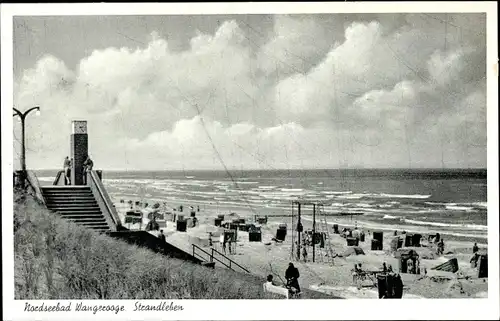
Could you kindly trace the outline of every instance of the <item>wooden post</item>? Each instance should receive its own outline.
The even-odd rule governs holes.
[[[313,246],[312,244],[313,250],[312,256],[313,258],[313,264],[315,261],[315,238],[316,228],[315,230],[316,225],[315,218],[316,208],[316,204],[313,204],[313,239]]]
[[[212,247],[211,251],[210,262],[213,262],[214,253],[214,249]]]
[[[294,201],[292,201],[292,212],[291,217],[292,217],[291,221],[292,233],[292,259],[295,255],[294,248],[294,233],[293,229],[294,225]]]
[[[301,237],[301,232],[299,231],[297,231],[298,233],[297,251],[298,254],[296,255],[298,256],[297,260],[300,261],[300,255]],[[298,219],[297,226],[298,228],[298,224],[301,224],[301,204],[302,203],[298,202]]]

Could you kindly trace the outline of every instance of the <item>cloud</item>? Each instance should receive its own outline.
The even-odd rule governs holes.
[[[15,84],[15,105],[26,108],[35,104],[42,105],[42,116],[28,121],[28,165],[40,168],[55,168],[69,151],[70,120],[77,118],[89,120],[90,148],[96,163],[105,168],[221,168],[222,164],[232,168],[347,167],[374,167],[441,166],[441,148],[446,148],[451,163],[462,166],[485,165],[486,117],[484,68],[472,66],[485,64],[480,35],[468,35],[464,41],[454,35],[447,38],[446,49],[429,26],[409,14],[405,19],[370,21],[352,21],[340,30],[332,31],[325,22],[312,16],[277,16],[268,41],[259,48],[250,47],[248,31],[243,31],[236,20],[225,21],[212,33],[198,32],[189,42],[189,48],[183,51],[170,51],[168,41],[153,33],[146,44],[133,48],[107,48],[94,50],[72,70],[56,57],[46,55]],[[434,142],[446,136],[446,146],[437,148]],[[475,148],[476,154],[464,158],[471,146]]]

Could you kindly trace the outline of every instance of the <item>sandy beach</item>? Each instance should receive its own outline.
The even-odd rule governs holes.
[[[354,265],[360,263],[365,271],[379,271],[384,262],[398,272],[398,260],[390,249],[390,243],[394,230],[384,230],[384,242],[382,251],[371,251],[372,232],[369,227],[357,224],[358,229],[364,231],[366,235],[365,241],[359,243],[359,247],[364,251],[365,255],[356,255],[346,243],[346,239],[338,234],[334,234],[330,225],[330,243],[333,250],[338,256],[334,258],[333,266],[324,256],[326,252],[317,245],[316,262],[312,263],[312,252],[309,246],[307,262],[291,260],[291,218],[270,218],[267,224],[261,226],[262,242],[249,242],[248,232],[237,231],[238,239],[233,254],[227,254],[231,259],[248,269],[252,274],[261,276],[264,283],[266,275],[273,274],[276,282],[281,283],[284,278],[284,274],[289,262],[293,262],[300,272],[299,280],[301,287],[347,298],[378,298],[378,291],[372,280],[353,282],[352,272]],[[423,298],[465,298],[486,297],[488,289],[488,278],[478,278],[478,268],[471,268],[469,261],[472,256],[472,241],[446,241],[444,255],[436,255],[436,245],[427,243],[427,236],[423,235],[420,247],[411,248],[419,254],[421,270],[428,270],[453,258],[458,260],[459,270],[452,279],[436,278],[424,275],[401,273],[404,286],[404,299]],[[177,232],[175,222],[167,220],[166,227],[162,227],[169,242],[186,251],[192,253],[192,243],[208,251],[208,232],[212,233],[213,247],[217,250],[223,252],[218,237],[225,229],[214,226],[214,219],[219,214],[225,214],[225,220],[230,221],[235,218],[244,218],[248,224],[253,222],[253,213],[240,211],[233,215],[228,212],[223,213],[208,209],[203,209],[195,214],[199,222],[196,227],[188,228],[186,232]],[[283,222],[289,224],[285,241],[281,243],[273,241],[278,225]],[[144,214],[142,226],[125,224],[125,227],[132,229],[144,229],[148,222],[147,215],[151,208],[140,209]],[[131,207],[127,204],[115,203],[123,222],[125,213]],[[338,220],[339,227],[352,225],[356,221]],[[312,223],[304,219],[304,230],[310,229]],[[185,206],[183,214],[185,218],[189,217],[189,207]],[[488,245],[477,243],[481,250],[486,250]],[[216,264],[216,268],[223,268],[220,264]],[[156,231],[149,232],[158,235]]]

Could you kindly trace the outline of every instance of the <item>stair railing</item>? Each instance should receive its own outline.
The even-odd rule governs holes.
[[[53,185],[65,185],[65,178],[64,171],[62,170],[57,173],[54,182],[53,180]],[[62,178],[62,183],[60,182]]]
[[[91,189],[94,196],[104,214],[107,222],[110,218],[116,230],[122,225],[117,212],[110,198],[105,189],[103,184],[96,171],[94,170],[87,173],[87,180],[88,184]]]
[[[209,256],[210,262],[216,261],[220,263],[228,268],[232,270],[236,270],[232,266],[236,266],[248,273],[250,273],[248,269],[245,268],[236,262],[213,248],[211,248],[211,253],[209,253],[200,247],[194,244],[192,244],[193,250],[193,256],[197,257],[196,256],[196,250],[198,250],[204,253]],[[217,254],[228,261],[228,263],[225,262],[216,257],[215,253]],[[198,254],[199,258],[206,259],[204,257]]]

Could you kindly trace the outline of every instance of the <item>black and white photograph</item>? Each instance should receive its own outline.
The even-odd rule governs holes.
[[[407,3],[387,11],[373,3],[348,7],[338,3],[324,3],[324,10],[305,4],[236,4],[225,6],[206,3],[141,9],[141,4],[107,4],[101,13],[92,3],[57,11],[57,4],[39,10],[2,5],[2,48],[2,87],[2,201],[3,249],[10,248],[3,258],[4,307],[6,291],[19,310],[10,311],[11,318],[19,314],[28,319],[150,318],[150,314],[167,319],[187,319],[199,302],[223,302],[213,310],[230,308],[233,302],[254,304],[248,313],[232,309],[233,316],[197,312],[190,316],[210,320],[253,318],[258,302],[274,310],[298,309],[297,319],[317,318],[369,318],[419,318],[419,304],[432,304],[438,317],[453,305],[469,308],[469,317],[488,318],[498,314],[498,58],[496,2],[455,3],[456,7],[424,4],[417,11]],[[293,313],[275,311],[268,319],[293,318]],[[336,300],[347,300],[351,316],[334,314],[346,304]],[[317,302],[311,315],[302,301]],[[400,307],[398,313],[383,315],[391,307]],[[496,300],[493,310],[481,311]],[[427,307],[425,317],[432,319],[432,311]],[[448,315],[461,318],[456,310]]]

